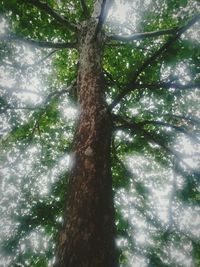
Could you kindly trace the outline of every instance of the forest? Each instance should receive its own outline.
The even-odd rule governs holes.
[[[200,77],[200,4],[197,0],[15,0],[0,0],[0,207],[0,266],[5,267],[177,267],[200,267]]]

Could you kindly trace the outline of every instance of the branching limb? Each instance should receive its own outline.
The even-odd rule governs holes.
[[[38,0],[27,0],[29,1],[25,1],[35,6],[49,15],[57,21],[62,25],[69,28],[71,30],[76,32],[78,28],[76,24],[70,22],[64,17],[59,14],[52,8],[46,3],[42,2]]]
[[[28,106],[13,106],[9,104],[8,104],[1,109],[0,112],[0,113],[4,113],[9,110],[37,110],[41,109],[43,113],[44,110],[45,112],[45,109],[50,102],[53,97],[58,97],[64,94],[71,92],[71,91],[74,87],[76,85],[76,81],[74,81],[70,86],[64,89],[56,91],[53,92],[48,95],[42,105],[38,106],[32,106],[34,107]]]
[[[122,90],[119,94],[110,105],[110,109],[112,110],[127,94],[137,89],[137,90],[146,89],[173,89],[171,88],[182,90],[187,90],[196,88],[200,88],[200,83],[196,83],[192,82],[184,85],[180,83],[176,82],[164,82],[148,84],[142,84],[134,82],[130,82],[132,83],[125,84]],[[121,87],[122,89],[122,84]]]
[[[2,62],[3,65],[11,67],[18,69],[24,70],[29,68],[33,68],[36,67],[42,63],[47,59],[52,56],[52,55],[58,51],[60,50],[57,49],[52,51],[51,52],[41,59],[32,64],[26,65],[21,65],[17,62],[16,61],[12,61],[12,63]]]
[[[185,90],[197,88],[200,88],[200,83],[196,83],[192,82],[187,84],[183,84],[176,82],[159,82],[161,83],[145,84],[140,84],[136,83],[131,86],[129,84],[125,85],[127,86],[127,90],[131,88],[140,89],[172,89],[172,88],[176,89]]]
[[[116,85],[117,87],[122,89],[123,84],[122,84],[116,80],[114,79],[113,75],[104,69],[103,72],[105,76],[106,80],[106,83],[109,85]]]
[[[145,61],[143,63],[136,71],[133,75],[133,77],[131,80],[124,89],[116,98],[111,105],[111,109],[112,108],[118,104],[126,95],[134,89],[134,86],[138,78],[141,74],[148,66],[155,62],[155,60],[168,50],[171,45],[187,30],[200,19],[200,14],[191,19],[185,26],[184,26],[179,29],[174,36],[173,36],[162,46],[152,55]]]
[[[192,26],[197,22],[200,20],[200,14],[195,15],[185,26],[183,26],[179,29],[177,34],[179,35],[179,36],[185,32]]]
[[[193,140],[197,143],[200,143],[200,140],[193,134],[187,131],[185,128],[171,124],[166,122],[160,121],[155,121],[145,120],[145,121],[138,123],[137,124],[137,125],[144,126],[150,124],[160,126],[168,127],[173,129],[176,130],[176,131],[184,134]]]
[[[178,28],[171,28],[173,29],[169,29],[156,31],[142,33],[138,33],[131,35],[124,36],[118,35],[114,35],[108,36],[107,40],[114,40],[123,42],[127,42],[137,40],[141,40],[147,38],[159,37],[159,36],[175,34],[178,30]]]
[[[191,170],[191,167],[186,163],[178,152],[164,144],[160,138],[160,137],[158,134],[154,133],[153,134],[144,129],[139,123],[132,122],[132,121],[130,122],[124,119],[117,115],[113,115],[114,122],[115,121],[119,123],[120,124],[115,127],[115,129],[128,130],[130,130],[141,135],[142,136],[148,141],[152,142],[156,144],[160,147],[165,151],[166,151],[168,155],[171,155],[176,157],[178,161],[185,165],[187,168],[187,169]]]
[[[196,244],[200,243],[199,242],[198,238],[196,236],[189,234],[185,231],[179,228],[181,227],[175,223],[175,221],[174,220],[172,225],[168,225],[162,222],[157,216],[152,213],[152,209],[149,214],[147,211],[145,212],[146,209],[143,206],[139,205],[136,203],[131,202],[131,207],[133,206],[135,209],[139,211],[142,216],[144,216],[144,217],[148,223],[160,230],[166,237],[170,235],[175,235],[180,234],[180,235],[185,237],[193,243]]]
[[[95,33],[94,37],[95,39],[97,35],[101,30],[105,21],[110,7],[113,1],[114,0],[103,0],[101,1],[101,5],[100,14],[98,16],[98,22]],[[98,14],[93,14],[93,16],[95,16]]]
[[[33,67],[37,66],[42,63],[50,57],[59,50],[57,49],[52,51],[51,52],[41,59],[32,64],[24,66],[21,68],[26,68]]]
[[[46,99],[44,103],[45,106],[49,104],[50,100],[54,97],[58,97],[64,94],[71,92],[75,85],[76,85],[76,81],[73,81],[71,85],[64,89],[57,91],[55,91],[49,94]]]
[[[172,184],[171,182],[172,187],[171,191],[169,195],[169,199],[168,212],[168,229],[171,229],[173,227],[174,223],[173,205],[173,204],[177,190],[177,176],[175,172],[176,170],[176,161],[174,158],[173,165],[175,170],[172,175],[173,175]]]
[[[14,35],[15,34],[11,34],[9,35],[4,35],[0,37],[0,41],[11,42],[15,41],[16,42],[22,42],[36,47],[47,48],[61,49],[68,48],[76,48],[77,46],[77,44],[76,43],[72,43],[56,42],[57,43],[46,41],[40,41],[36,40],[28,39]]]
[[[200,119],[192,115],[193,116],[187,115],[178,115],[169,113],[166,113],[162,114],[162,116],[166,117],[170,117],[168,118],[173,119],[171,118],[176,119],[183,121],[188,122],[197,126],[198,125],[200,125]]]
[[[178,152],[173,149],[169,147],[160,140],[160,136],[154,133],[155,134],[152,134],[142,128],[143,129],[139,129],[142,130],[142,134],[146,140],[147,140],[156,144],[160,147],[165,151],[166,151],[168,155],[170,155],[175,156],[178,161],[179,162],[180,162],[185,165],[188,169],[191,169],[189,165],[185,162],[179,154]]]
[[[39,133],[40,132],[40,128],[39,121],[44,114],[44,112],[41,112],[41,113],[38,119],[36,120],[35,121],[30,135],[30,139],[32,140],[35,134],[35,133],[37,129]]]
[[[40,130],[39,131],[40,120],[44,115],[46,111],[46,107],[48,106],[50,102],[53,97],[58,97],[66,93],[70,92],[75,85],[76,82],[74,81],[68,88],[57,91],[55,91],[49,94],[44,102],[43,107],[41,107],[40,113],[38,118],[35,121],[31,136],[32,139],[36,129],[38,129],[39,132]]]
[[[4,107],[0,109],[0,114],[3,113],[4,113],[9,110],[27,110],[31,111],[39,109],[36,107],[21,107],[8,105],[6,106],[4,106]]]
[[[86,19],[88,19],[90,16],[89,10],[85,0],[80,0],[81,5],[83,12],[83,13]]]
[[[183,33],[188,29],[195,23],[200,19],[200,15],[197,15],[186,25],[182,27],[179,28],[177,27],[171,29],[167,29],[155,31],[142,33],[138,33],[131,35],[124,36],[120,35],[112,35],[107,37],[108,41],[110,40],[114,40],[123,42],[127,42],[137,40],[141,40],[147,38],[157,37],[165,35],[176,35],[176,34],[180,36]]]
[[[16,87],[15,85],[11,87],[7,87],[0,85],[0,91],[3,91],[5,95],[6,94],[10,94],[19,92],[22,93],[29,93],[34,94],[38,96],[39,96],[39,93],[35,91],[28,89],[19,88],[16,84]]]
[[[178,39],[181,35],[182,34],[187,30],[194,24],[199,20],[200,20],[200,15],[197,15],[184,26],[177,31],[175,35],[168,40],[164,45],[149,58],[147,59],[137,71],[134,75],[132,82],[136,81],[139,75],[145,70],[147,66],[151,64],[164,52]]]

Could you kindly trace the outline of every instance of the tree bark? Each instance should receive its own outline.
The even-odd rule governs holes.
[[[111,118],[105,102],[104,89],[104,84],[102,72],[102,58],[104,39],[102,31],[97,34],[96,29],[97,24],[96,19],[93,18],[83,25],[79,39],[79,66],[77,84],[78,89],[79,117],[77,124],[74,141],[73,154],[73,166],[71,172],[68,188],[68,194],[66,206],[66,211],[63,230],[60,234],[59,239],[55,267],[118,267],[115,244],[115,220],[113,198],[110,153],[111,137],[112,127]]]

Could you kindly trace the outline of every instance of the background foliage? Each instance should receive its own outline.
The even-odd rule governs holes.
[[[199,21],[172,43],[169,47],[140,72],[136,80],[134,78],[140,68],[148,58],[152,57],[171,37],[167,35],[124,42],[109,37],[104,51],[103,66],[107,86],[106,101],[113,107],[112,111],[114,124],[112,147],[112,168],[116,210],[117,242],[120,252],[120,266],[200,266],[200,228],[199,191],[200,115],[199,111],[200,93],[200,51],[199,46],[200,42]],[[77,39],[72,32],[31,3],[35,1],[12,0],[6,1],[0,0],[1,19],[0,36],[0,75],[1,149],[0,212],[1,266],[51,266],[54,258],[54,251],[57,232],[62,222],[62,214],[67,185],[68,172],[70,165],[70,152],[73,138],[74,122],[78,114],[75,85],[71,90],[66,89],[76,80],[78,57],[76,49],[70,48],[66,49],[44,48],[28,44],[14,37],[59,43],[74,43]],[[119,35],[129,35],[139,32],[149,32],[182,27],[200,12],[199,2],[194,0],[174,1],[169,0],[141,1],[116,0],[105,24],[105,31],[108,36]],[[72,22],[82,22],[85,18],[79,1],[61,0],[63,1],[47,0],[49,5]],[[119,103],[112,104],[125,89],[126,95]],[[87,0],[88,10],[92,11],[93,1]]]

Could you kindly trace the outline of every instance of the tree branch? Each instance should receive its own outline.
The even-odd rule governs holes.
[[[57,49],[52,51],[44,57],[32,64],[26,65],[21,65],[17,62],[16,61],[12,61],[12,63],[2,62],[3,65],[11,67],[18,69],[21,69],[22,71],[27,69],[30,68],[38,67],[38,65],[42,63],[47,59],[52,56],[52,55],[58,51],[60,50]]]
[[[138,133],[142,135],[146,140],[153,142],[158,145],[162,148],[170,155],[171,155],[175,156],[178,160],[178,161],[183,163],[190,171],[191,169],[191,167],[184,161],[179,153],[173,149],[172,149],[165,144],[160,140],[160,136],[158,134],[154,133],[153,134],[144,129],[140,123],[130,122],[125,120],[119,116],[117,115],[112,114],[114,120],[120,122],[120,125],[116,126],[115,129],[119,129],[123,130],[128,129],[132,131],[134,131],[134,133]],[[198,142],[200,142],[199,139]]]
[[[44,103],[44,105],[47,105],[51,99],[55,96],[58,97],[66,93],[69,93],[75,85],[76,83],[76,81],[73,81],[72,84],[65,89],[59,90],[60,91],[55,91],[49,94]]]
[[[57,43],[46,41],[41,41],[30,39],[28,39],[14,35],[15,34],[11,34],[9,35],[4,35],[0,37],[0,41],[5,41],[10,42],[14,41],[18,42],[22,42],[36,47],[47,48],[63,49],[66,48],[75,48],[77,47],[76,43],[71,43],[55,42]]]
[[[131,35],[124,36],[120,35],[112,35],[107,37],[108,41],[110,40],[114,40],[118,41],[127,42],[137,40],[143,40],[141,39],[156,37],[166,35],[182,34],[183,33],[195,23],[200,19],[199,17],[200,15],[197,15],[186,25],[180,28],[176,27],[171,29],[167,29],[155,31],[142,33],[138,33]]]
[[[142,33],[138,33],[131,35],[124,36],[118,35],[114,35],[108,36],[107,40],[114,40],[118,41],[127,42],[137,40],[141,40],[147,38],[157,37],[159,36],[175,34],[178,30],[178,28],[171,28],[173,29],[169,29],[156,31]]]
[[[110,110],[112,110],[128,93],[137,89],[137,90],[146,89],[173,89],[171,88],[182,90],[187,90],[196,88],[200,88],[200,83],[193,83],[184,84],[169,82],[164,82],[148,84],[144,84],[134,83],[134,82],[132,83],[124,84],[124,88],[114,100],[110,105]],[[122,88],[122,84],[120,87]]]
[[[44,102],[41,106],[35,106],[31,107],[27,106],[12,106],[9,104],[8,104],[0,110],[0,113],[4,113],[8,110],[34,110],[39,109],[43,110],[49,103],[52,98],[54,97],[58,97],[62,95],[70,92],[75,85],[76,83],[76,81],[73,81],[71,85],[64,89],[56,91],[54,91],[47,96]]]
[[[36,129],[38,129],[39,132],[40,130],[39,131],[40,123],[39,125],[40,121],[40,120],[45,113],[45,109],[49,104],[50,100],[55,96],[58,97],[62,95],[63,94],[70,92],[74,85],[75,85],[76,81],[74,81],[70,86],[65,89],[63,89],[59,91],[55,91],[49,94],[44,102],[43,107],[41,107],[41,110],[39,116],[37,120],[35,120],[34,126],[32,130],[31,139],[33,138],[34,134]]]
[[[146,68],[147,67],[151,64],[164,52],[178,39],[181,35],[182,34],[187,30],[200,19],[200,15],[197,15],[184,26],[179,29],[174,36],[169,39],[164,45],[151,56],[146,60],[136,72],[133,77],[131,83],[130,81],[130,85],[134,82],[136,81],[139,76]]]
[[[197,88],[200,88],[200,84],[199,82],[197,83],[192,82],[187,84],[183,84],[176,82],[161,82],[159,83],[155,83],[149,84],[143,83],[141,84],[137,83],[133,83],[130,88],[130,84],[126,84],[123,86],[125,86],[127,90],[144,89],[176,89],[185,90]]]
[[[0,109],[0,114],[3,113],[4,113],[8,110],[28,110],[33,111],[31,110],[36,110],[39,108],[37,107],[21,107],[8,105]]]
[[[159,218],[152,213],[152,209],[150,210],[151,214],[148,214],[148,212],[144,212],[145,210],[146,209],[142,206],[135,203],[131,202],[131,208],[132,206],[139,211],[141,215],[145,217],[147,221],[148,222],[155,227],[161,231],[165,236],[168,235],[176,235],[177,233],[189,239],[191,242],[198,243],[199,241],[198,237],[191,235],[187,234],[185,231],[180,229],[180,228],[174,220],[172,225],[164,223],[164,225]]]
[[[181,119],[179,120],[185,121],[197,126],[198,125],[200,125],[200,119],[197,117],[192,116],[188,115],[184,116],[185,115],[179,115],[168,113],[164,113],[166,114],[162,114],[162,116],[166,116],[170,118],[170,119],[172,118],[177,119]]]
[[[178,152],[173,149],[172,149],[166,145],[160,140],[159,135],[155,134],[156,133],[152,134],[147,131],[143,129],[143,134],[146,139],[150,141],[152,141],[156,144],[160,146],[162,148],[170,155],[172,155],[176,157],[178,161],[182,163],[190,170],[191,170],[191,168],[182,158],[179,154]]]
[[[26,68],[33,67],[37,66],[42,63],[47,59],[52,56],[52,55],[58,51],[58,49],[52,51],[51,52],[41,59],[32,64],[24,66],[21,68]]]
[[[12,87],[8,87],[0,85],[0,90],[5,91],[7,93],[11,93],[15,92],[14,93],[18,92],[23,93],[29,93],[34,94],[38,96],[40,95],[39,93],[32,90],[20,88],[14,85]]]
[[[187,30],[200,19],[200,14],[199,14],[192,18],[185,26],[184,26],[179,29],[174,36],[173,36],[162,46],[152,55],[145,61],[143,63],[139,69],[137,69],[133,76],[132,80],[128,83],[126,87],[116,98],[111,105],[111,108],[115,107],[128,93],[132,91],[132,89],[136,89],[134,87],[135,83],[142,72],[150,65],[160,56],[165,52],[166,52],[171,45]]]
[[[83,12],[83,13],[86,19],[88,19],[90,16],[89,10],[85,0],[80,0],[81,5]]]
[[[186,130],[185,128],[171,124],[166,122],[160,121],[154,121],[147,120],[143,121],[139,123],[137,123],[137,125],[144,126],[148,124],[150,124],[160,126],[169,127],[177,131],[186,135],[190,138],[194,140],[195,142],[200,144],[200,140],[194,135]]]
[[[52,17],[62,25],[69,28],[71,30],[75,32],[79,29],[78,28],[76,24],[71,23],[64,17],[59,14],[52,8],[46,3],[42,2],[38,0],[27,0],[29,1],[25,1],[35,6],[46,13]]]
[[[197,22],[200,20],[200,14],[195,15],[185,26],[184,26],[179,29],[177,34],[179,35],[179,36],[185,32],[192,26]]]
[[[107,71],[108,70],[103,69],[104,76],[107,84],[110,85],[110,84],[115,85],[120,88],[122,88],[120,87],[124,85],[122,84],[116,80],[114,78],[112,74]]]
[[[97,35],[101,30],[107,16],[109,8],[111,5],[112,4],[112,0],[102,0],[101,8],[98,22],[95,33],[94,37],[95,39]]]
[[[160,82],[162,83],[148,84],[136,84],[131,88],[144,89],[162,89],[169,89],[173,88],[176,89],[185,90],[197,88],[200,88],[200,83],[193,83],[184,84],[184,85],[179,83],[165,82]]]

